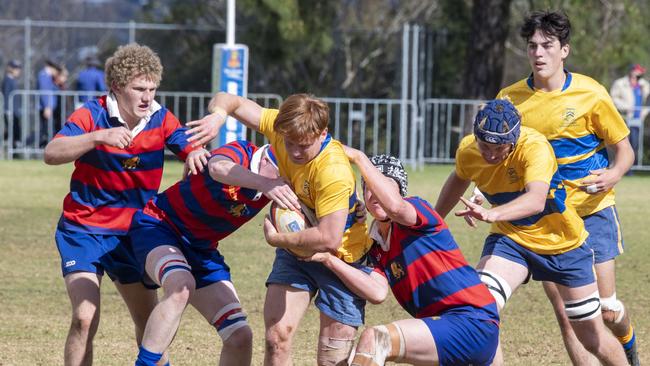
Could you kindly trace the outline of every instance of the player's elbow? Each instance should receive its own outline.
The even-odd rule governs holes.
[[[372,304],[377,305],[382,303],[386,300],[388,292],[389,291],[385,288],[381,288],[370,296],[368,297],[367,301],[371,303]]]
[[[54,148],[49,143],[45,148],[43,158],[45,164],[50,165],[58,165],[63,163],[58,158]]]

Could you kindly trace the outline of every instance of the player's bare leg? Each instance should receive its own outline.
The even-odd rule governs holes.
[[[147,256],[145,268],[147,273],[155,282],[160,284],[165,293],[150,315],[145,328],[141,346],[148,351],[158,354],[162,354],[170,344],[179,326],[181,317],[190,299],[195,288],[195,282],[188,265],[178,248],[166,245],[162,245],[152,250]],[[158,279],[159,274],[165,272],[165,268],[157,268],[167,262],[163,259],[170,255],[177,256],[178,260],[172,263],[181,263],[188,267],[172,271]]]
[[[156,290],[146,288],[142,283],[124,284],[114,281],[116,288],[122,297],[128,309],[134,324],[136,340],[139,347],[142,343],[142,339],[148,318],[158,302],[157,294]],[[166,350],[158,364],[161,365],[166,364],[169,358]]]
[[[320,315],[320,327],[317,357],[317,365],[324,366],[347,365],[347,360],[353,347],[357,328],[355,327],[343,324],[329,317],[321,312]]]
[[[526,279],[529,273],[528,268],[520,264],[495,255],[489,255],[481,258],[476,268],[479,273],[481,280],[485,283],[497,302],[497,306],[500,314],[508,298]],[[499,339],[499,343],[493,361],[493,365],[499,366],[504,364],[504,357]]]
[[[584,348],[582,344],[578,339],[564,311],[564,303],[559,293],[555,284],[551,282],[543,282],[544,290],[552,305],[558,324],[560,328],[564,344],[570,359],[574,366],[595,366],[600,364],[597,358]]]
[[[565,286],[557,285],[557,289],[565,304],[565,310],[577,337],[586,349],[597,357],[603,365],[623,365],[627,364],[626,357],[620,344],[604,325],[600,312],[598,290],[596,282],[581,287],[571,288]]]
[[[70,328],[66,340],[64,351],[64,365],[69,366],[92,365],[93,357],[93,340],[98,328],[100,313],[100,289],[101,277],[94,273],[88,272],[76,272],[66,275],[64,279],[67,291],[71,302],[72,310],[72,318]]]
[[[616,286],[615,261],[614,259],[595,265],[598,281],[598,286],[601,299],[602,314],[605,324],[612,332],[623,346],[630,365],[639,366],[639,361],[637,351],[635,335],[630,316],[625,306],[620,300],[616,298]]]
[[[412,364],[437,364],[439,360],[437,348],[430,330],[422,320],[416,319],[407,319],[394,322],[390,324],[366,328],[360,336],[351,365],[364,366],[382,365],[387,361],[402,362]]]
[[[266,297],[264,306],[265,334],[265,350],[264,365],[270,366],[273,365],[279,366],[292,365],[291,356],[291,351],[292,341],[300,321],[308,307],[311,299],[312,294],[306,291],[293,288],[286,285],[274,284],[270,284],[267,289]]]
[[[219,365],[247,366],[251,364],[253,338],[252,331],[241,308],[234,286],[228,281],[223,281],[195,290],[191,303],[205,318],[210,324],[214,325],[223,341],[223,345],[220,355]]]

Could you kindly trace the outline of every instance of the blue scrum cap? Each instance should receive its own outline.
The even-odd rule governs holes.
[[[477,139],[488,143],[497,144],[516,144],[520,134],[520,126],[521,118],[519,113],[515,106],[508,100],[504,99],[496,99],[488,102],[480,109],[475,118],[474,123],[474,133]]]

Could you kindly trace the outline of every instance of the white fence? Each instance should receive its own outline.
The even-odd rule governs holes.
[[[385,153],[395,155],[414,168],[425,163],[453,163],[456,149],[462,137],[471,132],[472,120],[481,101],[452,99],[427,99],[417,103],[411,100],[395,99],[359,99],[322,97],[330,105],[330,133],[337,139],[346,144],[361,149],[370,155]],[[0,157],[8,159],[41,158],[45,143],[51,139],[75,107],[79,105],[82,92],[73,91],[44,92],[32,90],[16,90],[8,96],[7,113],[0,116]],[[201,118],[206,112],[212,93],[178,92],[158,91],[156,99],[172,111],[183,123]],[[53,117],[46,121],[40,121],[39,98],[43,95],[53,95],[58,101],[59,106],[56,110]],[[644,127],[642,123],[639,128],[638,159],[633,169],[650,171],[650,165],[644,164],[650,154],[644,147],[645,134]],[[260,94],[250,93],[249,98],[266,107],[278,108],[283,99],[277,94]],[[259,144],[264,142],[263,136],[249,130],[247,138]],[[15,110],[20,122],[17,130],[10,119]],[[4,98],[0,98],[0,110],[4,109],[3,102]]]

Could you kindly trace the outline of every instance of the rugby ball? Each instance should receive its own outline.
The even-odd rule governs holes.
[[[278,232],[285,233],[296,232],[304,230],[309,225],[306,220],[304,213],[288,209],[284,209],[280,207],[273,201],[270,211],[270,220]],[[300,251],[287,249],[291,254],[301,257],[308,257],[313,255],[315,251],[308,250]]]

